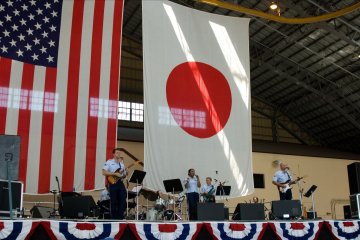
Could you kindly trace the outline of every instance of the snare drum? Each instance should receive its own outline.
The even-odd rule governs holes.
[[[158,198],[155,203],[155,209],[158,211],[163,211],[165,208],[165,202],[162,198]]]
[[[178,220],[178,216],[176,214],[175,215],[173,210],[172,210],[165,210],[163,214],[164,220]]]

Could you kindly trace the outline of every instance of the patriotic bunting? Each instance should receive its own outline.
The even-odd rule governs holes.
[[[335,221],[327,221],[326,223],[334,237],[341,240],[348,239],[359,239],[360,237],[360,221],[339,221],[333,220]]]
[[[132,223],[128,224],[131,230],[138,240],[142,239],[143,240],[147,239],[151,240],[155,240],[159,239],[164,240],[185,240],[195,239],[197,235],[201,229],[203,223],[152,223],[146,223],[140,222],[138,223]]]
[[[310,240],[317,239],[319,233],[323,222],[317,221],[314,221],[310,222],[275,222],[269,223],[271,227],[278,237],[280,239],[302,240]]]
[[[122,236],[127,225],[126,223],[112,222],[77,222],[49,221],[42,223],[46,230],[51,236],[52,239],[68,239],[72,240],[81,239],[89,239],[87,240],[96,239],[108,239],[106,238],[114,239],[118,239]]]
[[[213,222],[209,223],[204,223],[207,229],[214,239],[233,240],[245,240],[260,239],[264,233],[266,229],[267,223],[263,222],[256,222],[252,223],[248,222],[239,223],[229,222]]]
[[[34,221],[22,221],[2,220],[4,221],[0,221],[0,239],[10,239],[8,240],[17,239],[26,239],[28,238],[39,223],[40,222]]]

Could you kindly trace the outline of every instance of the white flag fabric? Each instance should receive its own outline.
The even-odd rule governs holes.
[[[211,177],[231,187],[230,197],[244,196],[253,193],[253,176],[251,154],[252,150],[251,139],[251,123],[249,53],[248,19],[223,16],[207,13],[181,6],[171,2],[160,1],[143,1],[143,39],[145,124],[144,128],[145,140],[145,170],[147,174],[145,180],[146,187],[164,191],[163,180],[174,179],[185,179],[189,168],[194,168],[201,179],[201,183],[205,185],[205,177]]]

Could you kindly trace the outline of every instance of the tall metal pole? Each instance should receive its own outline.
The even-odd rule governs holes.
[[[12,161],[12,154],[10,153],[5,153],[5,159],[7,171],[8,187],[9,206],[10,219],[12,220],[13,219],[12,196],[11,179],[10,172],[9,167],[10,169],[9,162]]]

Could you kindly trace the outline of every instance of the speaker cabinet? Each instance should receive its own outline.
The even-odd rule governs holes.
[[[239,203],[235,209],[235,210],[232,217],[233,220],[265,220],[264,204],[260,203]]]
[[[353,194],[355,195],[350,195],[350,204],[351,218],[354,219],[360,219],[360,210],[359,212],[360,204],[360,194]]]
[[[344,205],[343,208],[344,215],[344,219],[351,219],[351,212],[350,205]]]
[[[351,164],[350,163],[347,167],[348,173],[348,180],[349,184],[350,194],[351,195],[355,194],[360,193],[360,162],[355,162]]]
[[[12,198],[12,206],[14,213],[18,210],[18,211],[22,211],[23,197],[23,182],[13,181],[11,182]],[[9,194],[8,181],[2,180],[0,180],[0,216],[9,216]]]
[[[198,203],[197,206],[197,210],[198,220],[213,221],[223,221],[225,218],[224,214],[225,216],[224,204],[222,203]]]
[[[50,218],[52,211],[53,213],[53,208],[42,206],[34,206],[30,211],[32,218]]]
[[[63,198],[63,213],[62,217],[67,218],[78,219],[76,218],[94,217],[98,214],[97,207],[94,200],[91,196],[73,196],[71,197],[67,197]]]
[[[302,214],[301,209],[301,205],[299,200],[281,200],[279,201],[272,201],[272,214],[273,218],[278,219],[284,219],[299,218]]]

